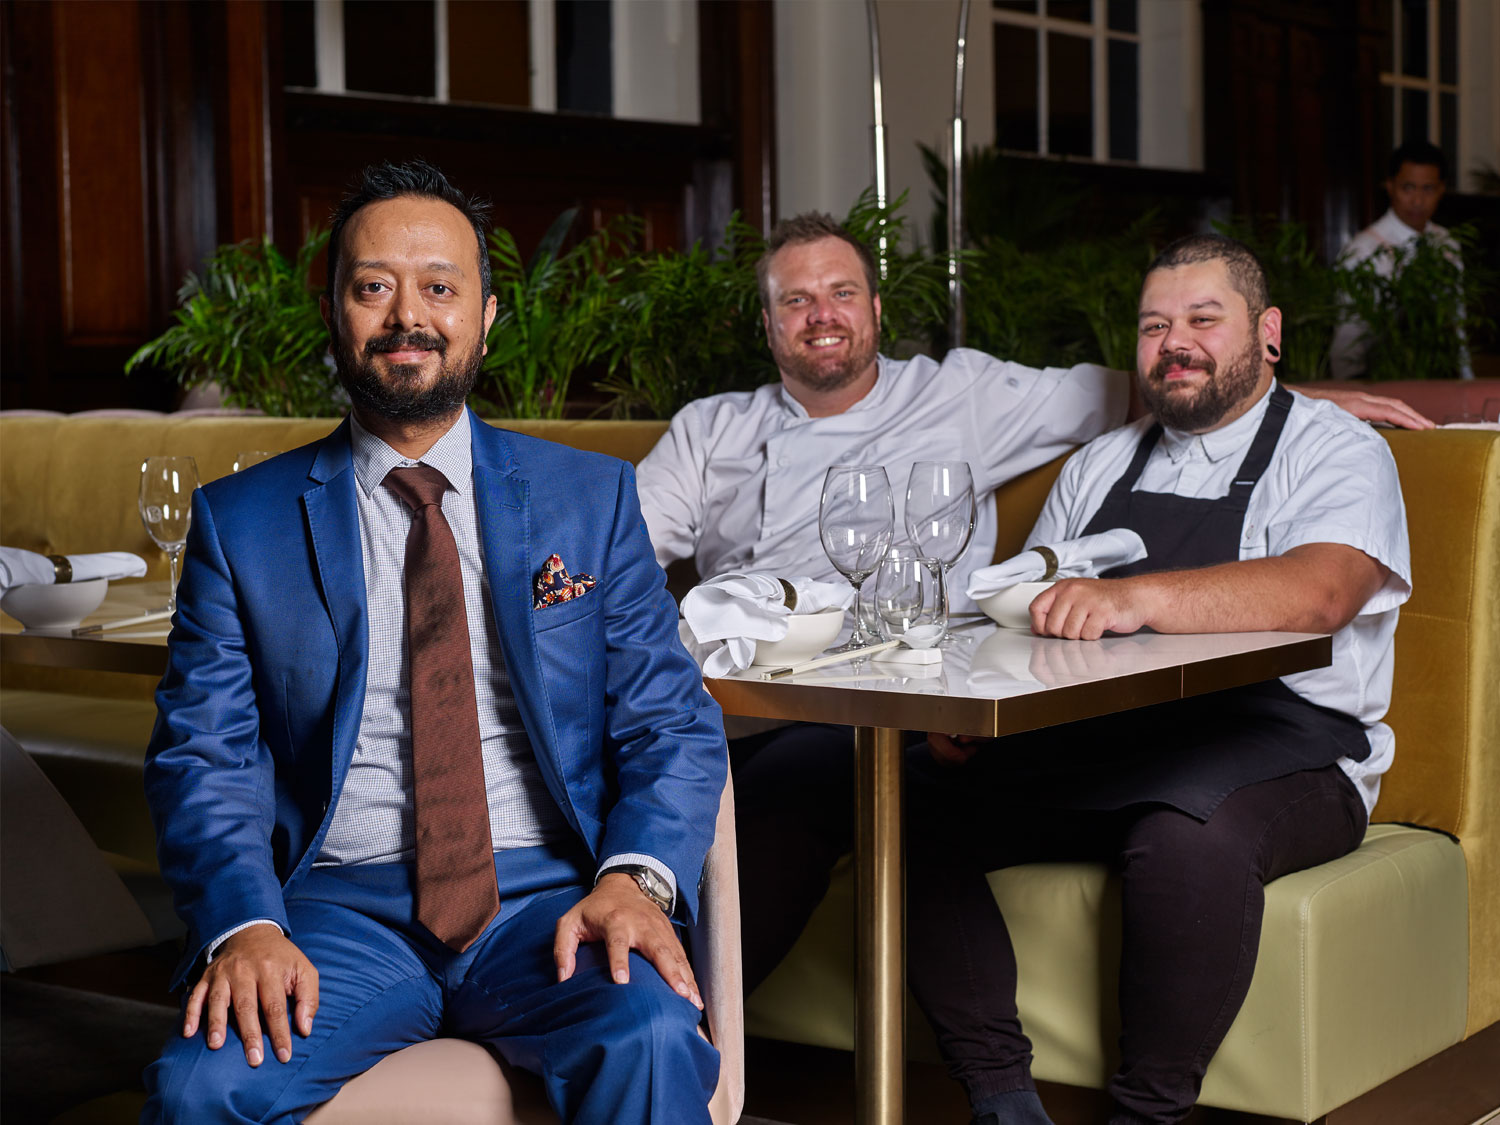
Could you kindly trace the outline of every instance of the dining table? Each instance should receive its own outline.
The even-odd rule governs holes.
[[[905,944],[902,731],[931,731],[993,738],[1082,720],[1259,682],[1325,666],[1331,662],[1332,642],[1329,635],[1272,632],[1172,635],[1147,632],[1085,641],[1035,636],[1028,631],[1002,628],[977,614],[957,617],[938,664],[894,664],[871,656],[774,679],[757,666],[705,682],[727,716],[849,725],[855,730],[855,899],[856,905],[855,1118],[859,1125],[897,1125],[904,1120]]]
[[[132,626],[75,636],[73,628],[26,629],[12,617],[0,614],[0,664],[142,674],[158,677],[165,672],[170,621],[166,617]],[[80,624],[87,626],[125,621],[166,607],[168,587],[167,580],[127,580],[111,581],[101,605]]]

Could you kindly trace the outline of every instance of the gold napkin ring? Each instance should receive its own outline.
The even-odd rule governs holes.
[[[783,578],[776,579],[780,584],[783,590],[784,596],[784,605],[790,611],[794,612],[797,604],[797,594],[794,586],[787,580]]]
[[[1030,549],[1042,557],[1046,565],[1045,573],[1039,581],[1050,581],[1056,577],[1059,569],[1059,561],[1057,555],[1049,546],[1038,546]]]
[[[48,560],[54,565],[55,583],[62,584],[71,582],[73,578],[73,569],[70,561],[65,555],[47,555]]]

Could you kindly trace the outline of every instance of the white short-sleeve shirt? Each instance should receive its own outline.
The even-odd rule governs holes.
[[[1395,461],[1385,440],[1367,425],[1331,403],[1296,395],[1270,464],[1251,495],[1240,537],[1240,560],[1277,556],[1308,543],[1336,543],[1354,547],[1389,568],[1389,579],[1348,625],[1334,634],[1331,666],[1282,678],[1301,697],[1352,716],[1364,724],[1372,752],[1361,762],[1341,758],[1338,764],[1355,783],[1369,812],[1374,809],[1380,778],[1393,761],[1394,735],[1382,721],[1390,702],[1398,608],[1410,595],[1410,553],[1405,513]],[[1225,497],[1267,410],[1269,391],[1244,416],[1222,428],[1199,436],[1165,428],[1134,489],[1200,498]],[[1027,541],[1027,547],[1080,536],[1130,462],[1141,438],[1154,422],[1149,416],[1099,438],[1068,461]]]
[[[966,460],[973,469],[978,500],[976,527],[969,547],[955,569],[950,594],[954,611],[974,608],[965,593],[970,572],[991,562],[997,535],[995,506],[989,500],[996,487],[1119,424],[1125,416],[1129,386],[1126,375],[1093,365],[1038,370],[999,360],[972,349],[955,349],[939,363],[923,355],[904,362],[880,356],[877,382],[869,394],[840,415],[813,419],[780,383],[698,399],[677,413],[663,438],[639,466],[637,479],[644,515],[660,563],[694,556],[701,577],[752,570],[844,581],[827,559],[818,536],[818,510],[824,476],[830,465],[878,464],[886,467],[895,500],[897,541],[904,540],[903,506],[910,468],[916,460]]]

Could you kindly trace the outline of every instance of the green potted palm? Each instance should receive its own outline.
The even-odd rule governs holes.
[[[172,326],[136,351],[125,364],[127,373],[142,365],[153,365],[172,373],[185,389],[216,383],[225,406],[254,409],[273,416],[323,416],[342,413],[343,406],[334,373],[326,361],[328,337],[310,277],[312,264],[327,243],[327,232],[313,231],[293,259],[288,259],[268,239],[221,246],[200,273],[189,274],[179,291]]]

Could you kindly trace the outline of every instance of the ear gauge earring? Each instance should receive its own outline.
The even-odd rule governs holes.
[[[1267,344],[1266,349],[1272,360],[1278,360],[1280,357],[1280,351],[1275,345]]]

